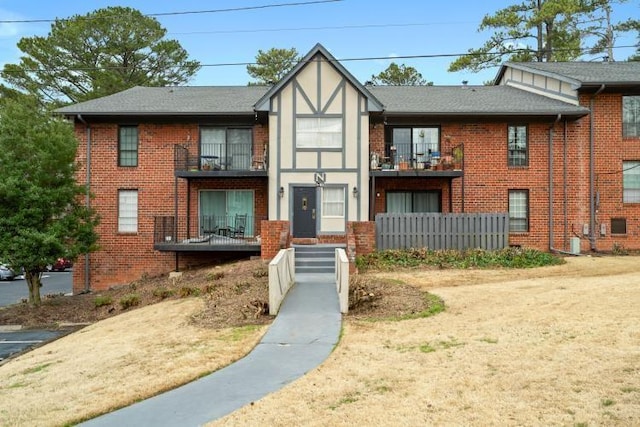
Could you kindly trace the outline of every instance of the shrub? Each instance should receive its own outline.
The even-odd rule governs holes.
[[[200,289],[193,287],[183,286],[178,290],[178,294],[180,298],[185,298],[191,296],[198,296],[200,293]]]
[[[218,280],[224,278],[225,274],[224,271],[215,271],[213,272],[212,272],[207,275],[207,279],[212,280]]]
[[[165,288],[158,288],[153,290],[153,296],[161,299],[165,299],[170,297],[174,295],[175,294],[174,290],[169,289]]]
[[[111,305],[112,303],[112,298],[109,296],[104,296],[98,295],[94,300],[94,306],[97,308],[104,306]]]
[[[562,264],[563,259],[552,254],[532,249],[524,248],[510,247],[501,250],[491,251],[480,249],[471,249],[462,251],[452,250],[433,250],[426,248],[415,248],[403,250],[396,249],[374,252],[364,256],[357,257],[356,264],[358,268],[364,270],[368,268],[381,269],[391,269],[399,267],[407,267],[430,266],[438,268],[495,268],[499,267],[510,268],[526,268]]]
[[[119,303],[122,309],[125,310],[132,307],[137,306],[140,302],[140,298],[138,294],[131,293],[131,294],[124,295],[124,296],[120,298]]]
[[[269,272],[267,266],[261,266],[252,272],[253,277],[259,279],[259,278],[268,277]]]

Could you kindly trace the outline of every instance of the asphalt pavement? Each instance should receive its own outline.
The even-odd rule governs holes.
[[[21,330],[19,325],[0,325],[0,363],[11,356],[31,349],[54,339],[68,332],[64,330]],[[43,273],[42,280],[43,285],[40,291],[42,296],[49,294],[61,294],[70,295],[72,292],[72,271],[67,271],[63,272],[59,272]],[[20,276],[13,281],[0,281],[0,307],[10,305],[21,302],[24,299],[28,299],[28,289],[26,281]]]
[[[72,294],[72,271],[68,270],[63,272],[51,272],[43,273],[42,279],[41,296],[48,294]],[[0,281],[0,307],[18,303],[23,299],[28,299],[28,289],[26,281],[22,276],[12,281]]]

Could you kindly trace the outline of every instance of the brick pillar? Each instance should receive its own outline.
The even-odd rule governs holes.
[[[264,260],[269,260],[276,256],[279,250],[289,246],[290,235],[289,230],[290,228],[289,221],[277,221],[261,220],[261,258]]]

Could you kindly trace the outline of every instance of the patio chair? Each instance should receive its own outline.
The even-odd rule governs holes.
[[[229,227],[229,237],[239,238],[243,238],[245,233],[246,224],[247,218],[247,214],[236,214],[235,217],[234,226]]]

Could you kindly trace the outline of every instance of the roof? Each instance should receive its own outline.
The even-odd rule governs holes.
[[[512,116],[539,115],[576,115],[580,116],[588,114],[588,109],[508,86],[373,86],[368,89],[386,106],[385,113],[398,115],[474,116],[497,115]]]
[[[541,74],[571,83],[577,88],[583,87],[607,85],[618,86],[640,86],[640,62],[635,61],[625,62],[592,62],[579,61],[575,62],[528,62],[522,63],[512,62],[508,62],[502,65],[499,71],[495,81],[499,81],[508,67],[534,73]]]
[[[74,115],[78,114],[87,115],[111,115],[116,116],[141,115],[237,115],[254,114],[253,104],[270,88],[266,86],[186,86],[164,87],[142,87],[138,86],[127,90],[108,96],[60,108],[56,111],[61,114]]]
[[[284,87],[294,77],[318,54],[322,55],[329,62],[358,90],[367,98],[369,111],[382,111],[384,107],[367,89],[364,85],[357,80],[347,69],[343,67],[341,63],[334,58],[325,47],[318,43],[296,65],[293,69],[256,102],[255,106],[256,110],[263,111],[267,111],[269,107],[269,99]]]

